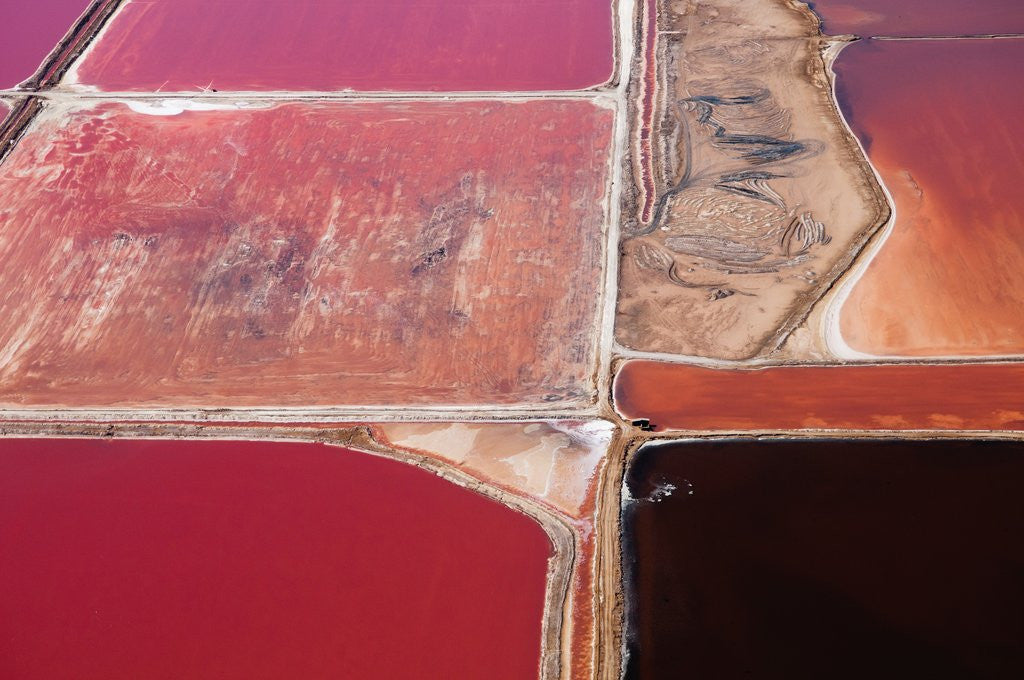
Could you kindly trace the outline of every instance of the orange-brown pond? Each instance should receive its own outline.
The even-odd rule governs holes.
[[[1024,61],[1024,39],[991,39],[987,40],[876,41],[856,43],[844,50],[836,63],[838,93],[843,110],[895,201],[894,227],[840,309],[841,336],[853,350],[873,355],[931,356],[996,355],[1024,353],[1024,192],[1024,151],[1019,128],[1019,112],[1024,110],[1024,78],[1019,65]]]
[[[726,431],[820,429],[887,430],[940,429],[1024,429],[1024,364],[823,366],[788,366],[743,370],[715,369],[696,366],[648,361],[630,361],[623,364],[614,381],[615,408],[627,419],[647,419],[656,430],[722,430]]]

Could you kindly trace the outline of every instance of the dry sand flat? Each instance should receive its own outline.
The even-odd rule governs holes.
[[[264,108],[184,111],[141,104],[106,103],[45,110],[0,167],[0,193],[5,197],[0,240],[0,379],[0,402],[9,405],[72,406],[306,406],[437,404],[585,404],[593,399],[595,317],[600,293],[607,157],[613,113],[584,100],[521,103],[281,104]]]
[[[775,0],[725,0],[711,3],[659,2],[656,35],[646,55],[640,53],[631,90],[636,117],[633,150],[627,173],[633,180],[625,193],[621,270],[616,337],[628,349],[729,359],[749,358],[776,346],[835,278],[850,264],[855,253],[886,218],[889,210],[862,154],[835,109],[817,21],[806,8]]]

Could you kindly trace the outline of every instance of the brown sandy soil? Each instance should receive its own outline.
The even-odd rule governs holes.
[[[0,162],[12,151],[17,141],[21,136],[41,106],[37,99],[26,97],[9,97],[0,99]]]
[[[85,407],[422,405],[455,404],[588,404],[594,399],[595,325],[602,274],[602,236],[612,112],[587,101],[368,104],[286,103],[263,108],[189,111],[134,110],[123,104],[53,105],[42,113],[0,167],[0,316],[0,402],[9,406]]]
[[[806,7],[777,0],[727,0],[705,3],[660,1],[657,32],[645,74],[637,73],[632,89],[638,120],[628,172],[634,185],[625,192],[622,253],[616,339],[633,350],[733,359],[749,358],[777,346],[828,286],[845,270],[868,237],[885,221],[889,210],[864,158],[835,109],[818,23]],[[645,99],[654,83],[653,99]]]
[[[303,441],[319,441],[394,458],[429,470],[459,485],[466,486],[533,517],[546,529],[555,549],[550,566],[544,631],[543,678],[593,676],[597,662],[597,616],[603,611],[598,602],[601,581],[597,571],[602,568],[598,547],[597,516],[617,516],[618,507],[603,508],[602,498],[612,492],[617,500],[617,480],[604,480],[603,469],[610,450],[620,445],[613,426],[605,421],[552,421],[507,423],[339,423],[332,428],[291,425],[277,427],[257,424],[240,426],[167,424],[0,423],[0,443],[5,436],[59,436],[228,439]],[[617,561],[614,553],[604,558]]]

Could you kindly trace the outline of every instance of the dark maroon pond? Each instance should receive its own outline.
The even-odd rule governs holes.
[[[1024,678],[1024,442],[758,441],[749,439],[650,446],[639,451],[627,471],[626,490],[632,499],[624,505],[625,565],[629,620],[629,678],[727,679],[732,678]]]

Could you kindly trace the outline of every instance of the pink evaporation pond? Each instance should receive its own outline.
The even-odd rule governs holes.
[[[462,91],[583,89],[609,81],[613,66],[612,8],[610,0],[422,0],[414,3],[403,0],[266,0],[256,3],[233,0],[156,0],[149,2],[130,2],[120,9],[77,70],[77,82],[107,91],[196,91],[203,88],[225,91],[446,90]]]
[[[228,441],[5,440],[0,440],[0,677],[10,680],[36,678],[262,678],[537,678],[549,542],[542,528],[527,517],[415,467],[353,451],[316,444]]]
[[[814,0],[810,4],[823,21],[823,30],[830,35],[851,34],[866,36],[905,36],[910,37],[1009,34],[1024,32],[1024,4],[1019,0]]]
[[[89,0],[1,0],[0,5],[0,89],[9,89],[30,78],[90,4]]]

